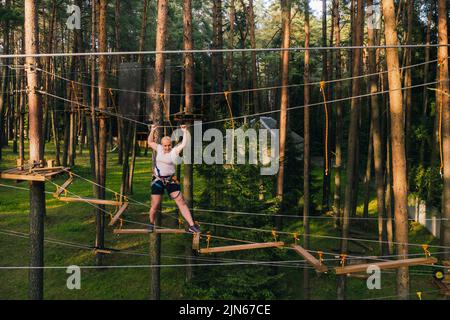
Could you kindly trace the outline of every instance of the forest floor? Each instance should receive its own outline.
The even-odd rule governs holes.
[[[94,266],[93,250],[85,247],[93,247],[95,237],[95,218],[91,205],[83,203],[64,203],[47,194],[47,208],[45,222],[45,266]],[[149,268],[143,267],[129,268],[82,269],[81,290],[68,290],[66,286],[67,274],[65,268],[44,270],[44,299],[148,299]],[[19,235],[13,237],[12,232],[29,233],[29,193],[25,190],[18,190],[0,187],[0,266],[26,267],[28,263],[28,239]],[[104,266],[122,266],[145,265],[149,264],[148,251],[148,235],[113,235],[111,227],[107,227],[105,235],[107,247],[139,253],[135,255],[116,253],[104,256]],[[347,284],[347,299],[371,299],[383,297],[387,299],[395,298],[395,273],[391,269],[382,273],[381,290],[368,290],[365,279],[349,278]],[[27,299],[28,269],[0,269],[0,299]],[[184,267],[163,267],[161,271],[161,299],[197,299],[183,289],[185,278]],[[189,235],[165,235],[162,241],[162,251],[161,264],[182,264],[187,262],[184,258],[186,245],[190,245],[191,239]],[[431,267],[411,267],[411,299],[418,299],[416,292],[421,291],[423,299],[442,299],[432,282]],[[151,175],[150,157],[139,156],[136,162],[133,198],[149,206],[149,187]],[[316,274],[311,270],[311,299],[336,299],[336,277],[332,274]],[[278,296],[279,299],[302,299],[302,289],[303,269],[287,268],[279,267],[285,275],[283,279],[289,288],[285,296]],[[107,187],[113,190],[120,191],[121,167],[117,163],[116,156],[112,157],[108,155]],[[335,229],[331,219],[311,219],[311,235],[339,236],[339,231]],[[420,224],[410,223],[410,243],[420,243],[439,244]],[[146,223],[148,207],[139,205],[131,205],[124,215],[125,219]],[[76,178],[68,190],[80,196],[92,198],[92,184]],[[338,242],[325,238],[311,237],[311,249],[331,252],[338,247]],[[91,180],[89,160],[86,150],[83,156],[78,156],[73,172]],[[4,158],[0,163],[0,170],[14,167],[16,157],[10,145],[4,149]],[[199,177],[195,177],[195,196],[199,196],[206,184]],[[294,232],[301,229],[301,221],[289,224],[285,223],[285,231]],[[366,243],[372,250],[366,250],[365,255],[377,255],[377,243]],[[26,188],[29,184],[2,180],[0,183]],[[371,217],[375,217],[376,202],[373,195],[369,206]],[[172,226],[177,224],[176,219],[164,218],[163,225]],[[286,260],[301,260],[292,252],[285,252]],[[51,145],[47,143],[46,158],[51,159],[54,153]],[[422,248],[410,246],[410,253],[422,253]],[[55,187],[50,183],[46,183],[46,191],[55,191]],[[143,228],[138,226],[125,222],[124,228]],[[362,248],[351,243],[350,249],[356,251]],[[63,184],[64,178],[55,179],[56,184]],[[229,253],[222,256],[233,259],[233,253]],[[114,199],[113,193],[107,192],[107,198]],[[241,265],[234,268],[252,268],[252,266]],[[362,203],[358,207],[358,214],[362,214]],[[248,259],[252,259],[252,253],[248,251]],[[376,225],[375,221],[367,228],[372,228]],[[318,168],[313,174],[321,175]],[[214,221],[211,214],[208,221]],[[371,232],[372,239],[377,232]],[[235,297],[243,300],[247,297]],[[166,197],[165,204],[170,201]],[[58,244],[63,241],[66,245]]]

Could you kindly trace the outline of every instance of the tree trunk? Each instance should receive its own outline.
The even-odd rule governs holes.
[[[310,99],[310,90],[309,83],[310,73],[309,68],[310,54],[310,50],[305,50],[304,63],[304,140],[304,154],[303,156],[304,160],[303,193],[304,193],[303,222],[304,229],[303,246],[307,251],[309,248],[309,232],[310,234],[309,218],[311,214],[310,209],[311,205],[310,200],[310,173],[311,169],[310,156],[311,156],[310,149],[310,109],[309,105]],[[305,32],[305,42],[304,47],[309,48],[310,27],[309,24],[309,5],[308,0],[304,0],[305,20],[304,30]],[[310,299],[309,269],[305,268],[303,278],[303,299],[308,300]]]
[[[395,234],[396,238],[398,259],[406,259],[408,255],[408,224],[407,201],[407,186],[406,165],[404,121],[404,113],[402,105],[402,96],[398,54],[397,48],[387,48],[386,53],[388,71],[390,106],[390,117],[392,152],[392,164],[395,222]],[[385,21],[385,37],[387,46],[397,46],[398,42],[395,17],[395,9],[393,0],[383,0],[383,13]],[[408,267],[403,267],[398,269],[397,276],[397,292],[400,299],[408,299],[409,293],[409,276]]]
[[[330,149],[329,139],[326,139],[326,135],[324,133],[323,143],[324,147],[323,168],[323,177],[322,200],[322,212],[326,212],[329,211],[330,201],[330,196],[331,178],[329,170],[326,169],[330,167],[330,163],[328,155],[324,154]],[[322,46],[327,48],[327,22],[326,18],[327,8],[327,0],[322,0]],[[322,80],[327,82],[328,78],[328,50],[322,50]],[[329,125],[329,120],[323,115],[324,123],[324,132],[326,131],[325,127]],[[324,103],[325,112],[329,114],[328,105]],[[328,99],[327,89],[324,89],[324,93],[326,98]]]
[[[348,142],[348,151],[346,168],[347,172],[347,177],[345,191],[344,214],[343,212],[342,231],[341,253],[346,254],[348,253],[348,242],[350,222],[349,218],[353,210],[354,200],[356,196],[354,193],[354,186],[355,182],[358,178],[358,172],[356,169],[357,161],[356,163],[359,125],[359,109],[360,99],[354,98],[351,101],[350,120]],[[359,46],[361,45],[360,41],[362,32],[361,23],[363,12],[363,1],[359,0],[357,6],[357,17],[353,28],[356,42],[354,46]],[[360,72],[361,56],[361,49],[354,49],[354,52],[352,64],[352,76],[355,77],[359,76]],[[346,276],[340,276],[338,279],[338,299],[342,300],[345,299]],[[355,97],[360,94],[360,79],[354,79],[352,83],[352,96]]]
[[[43,299],[43,279],[44,253],[44,226],[45,204],[45,182],[30,182],[30,252],[29,289],[29,298],[33,300],[39,300]],[[29,90],[28,95],[29,117],[29,135],[30,141],[29,150],[30,160],[37,164],[43,161],[42,144],[43,144],[42,127],[43,116],[42,111],[41,99],[35,90],[39,90],[40,84],[38,73],[34,70],[33,66],[37,66],[37,59],[30,56],[26,58],[27,83]],[[35,54],[39,53],[39,45],[38,10],[37,1],[31,0],[25,0],[25,54]]]
[[[405,71],[404,86],[409,89],[405,89],[404,99],[403,103],[405,107],[405,136],[406,154],[406,158],[409,159],[410,155],[410,151],[411,119],[413,110],[412,109],[412,89],[410,88],[412,83],[412,68],[409,68],[412,62],[412,48],[405,48],[405,65],[408,67]],[[414,0],[407,0],[407,30],[406,45],[412,45],[413,21],[413,16]],[[409,161],[406,162],[408,173]]]
[[[158,0],[157,22],[158,20],[156,35],[156,51],[164,51],[167,29],[168,4],[167,0]],[[164,54],[156,54],[155,67],[155,93],[162,93],[164,89],[164,82],[165,60]],[[156,267],[151,268],[150,281],[150,300],[159,300],[160,296],[160,268]],[[153,233],[150,236],[150,264],[157,265],[160,263],[160,259],[161,239],[159,234]],[[153,98],[152,113],[152,120],[154,124],[162,125],[163,121],[163,111],[159,95],[155,95]],[[161,130],[157,130],[156,135],[157,142],[162,133]],[[155,222],[159,226],[160,214],[158,213],[158,217]],[[155,159],[155,152],[152,158]]]
[[[250,44],[252,49],[256,49],[255,25],[255,20],[253,0],[249,0],[248,11],[248,18],[247,18],[249,26],[250,36]],[[256,54],[257,56],[257,51],[252,51],[251,55],[252,63],[252,88],[257,90],[258,86],[257,60]],[[253,91],[252,95],[253,107],[253,113],[257,113],[260,112],[260,106],[259,91]]]
[[[343,116],[342,103],[336,101],[335,105],[336,113],[336,129],[335,134],[336,138],[335,147],[335,183],[334,206],[335,225],[341,224],[342,209],[341,208],[341,181],[342,159],[343,131]],[[333,0],[333,14],[334,38],[335,46],[340,48],[340,23],[339,0]],[[335,70],[336,78],[341,79],[343,65],[342,64],[342,59],[340,50],[334,50],[335,58],[334,58],[336,65]],[[342,98],[342,88],[341,83],[339,80],[335,85],[335,97],[337,101]]]
[[[105,199],[106,174],[107,140],[107,133],[106,118],[104,113],[101,113],[99,117],[98,162],[98,183],[99,185],[97,193],[99,199]],[[99,110],[107,110],[107,93],[106,89],[107,85],[106,81],[107,61],[107,57],[103,55],[99,57],[99,88],[98,92],[99,100]],[[100,0],[99,5],[99,52],[107,52],[107,41],[106,18],[108,0]],[[104,247],[105,205],[99,205],[96,216],[96,247],[100,248]],[[96,255],[96,261],[97,265],[102,265],[103,255],[98,253]]]
[[[0,161],[2,158],[2,149],[6,138],[7,143],[7,131],[5,131],[5,106],[8,107],[7,100],[10,69],[6,66],[1,68],[3,72],[1,73],[2,77],[0,87]],[[9,21],[7,18],[4,23],[3,37],[4,41],[4,46],[3,50],[5,54],[8,54],[10,50],[9,39],[9,31],[10,33]],[[1,63],[7,65],[10,63],[10,59],[4,59]],[[10,5],[10,1],[6,1],[4,6],[7,11]]]
[[[438,35],[440,47],[438,49],[439,73],[439,88],[437,105],[441,107],[443,112],[443,145],[444,167],[444,172],[443,209],[441,227],[441,245],[443,246],[450,247],[450,116],[449,93],[449,87],[448,54],[447,18],[448,14],[445,0],[439,0],[438,8]],[[444,259],[450,260],[450,252],[447,251],[443,256]]]
[[[429,88],[425,86],[423,89],[423,101],[422,125],[425,129],[427,123],[428,105],[428,94]],[[426,45],[430,45],[431,41],[431,26],[433,10],[433,6],[431,2],[430,5],[427,17],[427,28],[426,35],[425,39]],[[430,49],[429,46],[425,47],[424,76],[423,82],[427,84],[429,77],[428,75],[429,71]],[[421,142],[420,151],[419,163],[425,164],[425,151],[427,139],[422,138]]]
[[[378,92],[378,75],[375,75],[377,71],[377,63],[376,58],[378,49],[372,49],[368,51],[369,74],[374,74],[369,79],[369,92],[372,94],[370,98],[371,110],[371,124],[373,132],[373,141],[368,142],[373,144],[373,152],[376,188],[377,199],[378,225],[378,236],[380,253],[384,254],[383,245],[383,241],[385,238],[385,233],[383,220],[385,215],[384,182],[383,154],[382,145],[380,114],[380,109],[378,95],[375,94]],[[376,29],[368,28],[368,45],[371,46],[379,45],[379,40],[380,38]],[[367,5],[369,6],[373,5],[373,0],[368,0]]]
[[[364,198],[363,217],[368,219],[369,215],[369,208],[370,194],[371,174],[372,170],[373,148],[373,144],[371,143],[373,139],[373,129],[372,125],[370,125],[370,129],[368,147],[366,166],[366,168],[364,180]]]
[[[287,131],[287,117],[288,95],[289,95],[287,86],[289,81],[289,50],[285,50],[281,52],[281,85],[280,118],[280,139],[279,162],[280,160],[277,182],[277,196],[280,202],[280,215],[282,211],[284,193],[284,182],[285,160],[285,150]],[[282,37],[282,48],[285,49],[289,48],[290,44],[290,22],[291,0],[281,0],[282,18],[282,26],[283,30]],[[282,220],[280,216],[277,220],[277,228],[281,230],[282,224]]]
[[[185,106],[185,113],[189,114],[194,112],[193,108],[194,106],[194,98],[192,95],[194,92],[194,58],[192,53],[184,53],[184,60],[185,71],[184,76]],[[184,38],[184,50],[193,50],[192,21],[192,0],[184,0],[183,5],[183,16]],[[183,196],[186,203],[189,208],[193,208],[193,164],[184,164],[183,189]],[[189,265],[194,261],[189,257],[193,254],[191,247],[187,246],[186,253],[187,257],[186,262]],[[191,266],[187,266],[186,269],[186,280],[191,281],[193,271]],[[193,155],[192,143],[190,148],[185,150],[184,152],[190,152],[191,160]],[[193,127],[189,127],[189,132],[191,137],[191,141],[193,141],[193,134],[194,132]]]

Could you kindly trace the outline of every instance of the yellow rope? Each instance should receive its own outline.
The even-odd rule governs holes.
[[[327,175],[329,174],[328,153],[328,149],[329,129],[329,119],[326,96],[325,93],[325,81],[321,81],[320,84],[320,90],[322,93],[324,102],[325,118],[326,116],[325,122],[326,120],[325,127],[325,175],[329,176]]]
[[[442,126],[443,108],[442,99],[440,99],[439,108],[439,122],[438,139],[439,143],[440,161],[440,173],[442,177],[444,167],[443,152],[442,133]]]
[[[234,117],[233,116],[231,105],[231,103],[229,99],[230,92],[229,91],[225,91],[224,94],[227,104],[229,111],[232,124],[232,128],[235,129]]]

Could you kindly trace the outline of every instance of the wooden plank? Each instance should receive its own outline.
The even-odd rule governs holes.
[[[146,229],[114,229],[113,232],[115,234],[147,234],[151,233],[150,230]]]
[[[80,198],[66,197],[62,197],[58,200],[65,202],[85,202],[95,204],[99,204],[115,206],[120,206],[124,203],[121,202],[110,200],[97,199],[87,198]]]
[[[296,252],[300,255],[310,264],[319,272],[327,272],[328,270],[327,266],[326,266],[319,261],[321,260],[319,260],[312,255],[306,250],[302,247],[298,245],[292,245],[293,248],[295,252]]]
[[[284,245],[284,242],[270,242],[266,243],[256,243],[241,245],[234,245],[221,247],[217,247],[200,249],[199,252],[202,253],[217,253],[221,252],[240,251],[245,250],[260,249],[265,248],[280,247]]]
[[[109,224],[109,226],[113,226],[119,219],[120,217],[124,212],[127,208],[129,204],[128,202],[125,202],[119,209],[112,219],[111,220]]]
[[[155,233],[162,234],[181,234],[188,233],[183,229],[155,229]]]
[[[345,266],[347,267],[339,267],[335,268],[336,275],[340,275],[358,272],[366,272],[367,268],[372,265],[377,266],[381,269],[395,269],[401,267],[407,266],[422,265],[428,265],[436,263],[437,259],[433,257],[427,258],[416,258],[412,259],[396,260],[381,262],[376,262],[364,264]]]
[[[73,181],[74,180],[73,177],[71,177],[67,180],[66,180],[62,186],[58,186],[57,191],[52,195],[57,198],[68,188],[68,187]]]
[[[62,166],[58,166],[60,167],[46,167],[38,168],[34,168],[33,171],[41,172],[42,171],[51,171],[49,172],[60,171],[66,169],[68,169]]]
[[[112,253],[112,251],[103,249],[94,249],[94,253],[110,254]]]
[[[29,181],[38,181],[43,182],[45,181],[45,177],[40,175],[20,174],[14,174],[2,172],[1,174],[0,172],[0,179],[10,180]]]

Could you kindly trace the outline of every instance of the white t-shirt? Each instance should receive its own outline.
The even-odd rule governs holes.
[[[174,163],[174,159],[176,159],[176,154],[175,149],[173,149],[168,153],[164,153],[164,151],[162,145],[158,144],[157,149],[157,151],[155,173],[156,176],[170,176],[174,174],[175,174],[176,168],[175,164]],[[157,169],[157,167],[159,170],[159,175]]]

